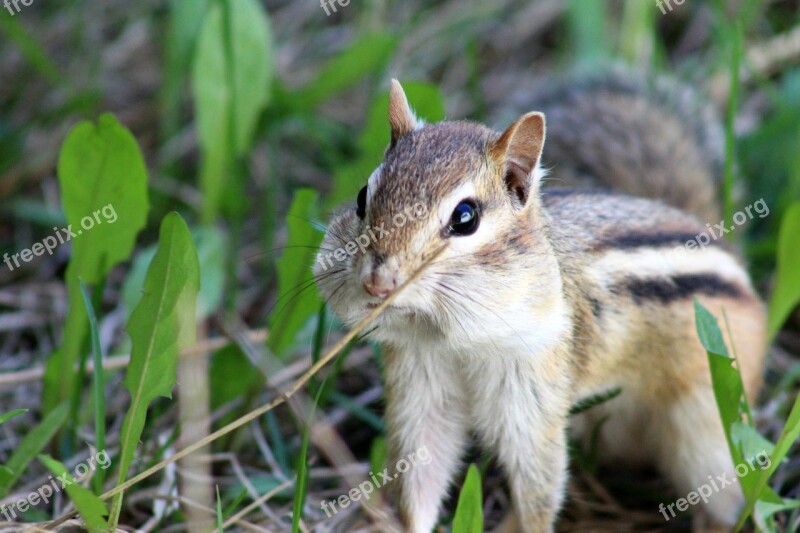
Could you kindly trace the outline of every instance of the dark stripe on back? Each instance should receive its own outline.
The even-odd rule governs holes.
[[[633,249],[643,247],[666,247],[683,246],[689,241],[696,240],[697,234],[688,232],[630,232],[632,233],[612,235],[602,238],[593,248],[595,251],[608,249]],[[711,246],[717,242],[711,241]]]
[[[543,199],[564,197],[580,195],[587,196],[587,195],[620,196],[626,196],[622,193],[606,188],[581,188],[559,187],[546,187],[541,190],[541,195]]]
[[[725,280],[714,274],[688,274],[668,277],[648,278],[628,278],[614,287],[614,292],[627,292],[637,304],[655,300],[662,303],[669,303],[696,295],[719,296],[734,298],[742,298],[746,293],[736,284]]]

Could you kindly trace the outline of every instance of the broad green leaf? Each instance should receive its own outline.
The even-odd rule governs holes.
[[[127,325],[127,331],[133,341],[129,366],[123,383],[131,394],[131,403],[124,419],[120,437],[121,447],[118,483],[124,482],[133,459],[145,423],[148,406],[158,397],[170,397],[175,382],[177,361],[181,349],[194,344],[196,332],[196,301],[200,285],[199,260],[188,228],[178,213],[170,213],[164,219],[161,226],[158,249],[145,278],[143,294]],[[112,509],[112,525],[116,525],[121,505],[122,493],[115,497]]]
[[[108,512],[104,503],[100,498],[84,487],[78,484],[75,479],[68,472],[67,468],[60,462],[46,455],[39,455],[39,460],[56,476],[61,477],[71,484],[66,485],[65,489],[70,499],[75,505],[79,513],[84,520],[88,528],[91,533],[102,533],[108,531],[108,524],[105,518]]]
[[[29,464],[45,447],[64,424],[69,412],[69,403],[64,402],[49,413],[38,426],[28,433],[16,446],[11,456],[5,466],[5,470],[0,470],[0,498],[4,497],[9,491],[15,482],[22,474]]]
[[[88,323],[78,283],[79,276],[88,284],[100,283],[116,264],[128,258],[134,246],[137,234],[145,226],[148,208],[146,167],[135,138],[111,114],[103,114],[97,124],[82,121],[70,132],[61,149],[58,164],[58,174],[62,195],[62,202],[67,221],[76,236],[71,239],[72,256],[65,275],[68,297],[68,309],[61,347],[48,359],[44,380],[44,407],[46,412],[73,394],[75,385],[75,366],[87,335]]]
[[[314,80],[302,88],[293,96],[289,93],[294,106],[306,110],[314,107],[352,86],[364,76],[383,67],[391,55],[397,43],[397,37],[382,33],[364,35],[322,67]]]
[[[777,266],[776,281],[769,307],[769,334],[771,339],[776,335],[791,312],[800,302],[800,257],[800,246],[798,246],[798,237],[800,233],[800,202],[796,202],[789,207],[784,216],[780,227],[777,256]]]
[[[16,409],[0,415],[0,424],[4,423],[12,418],[20,415],[26,413],[29,409]]]
[[[223,293],[226,239],[224,233],[217,227],[206,227],[192,230],[192,236],[196,246],[199,259],[201,266],[201,288],[197,305],[198,321],[207,317],[217,310],[221,302]],[[151,246],[140,251],[133,261],[127,277],[123,285],[122,294],[123,304],[128,317],[141,298],[143,284],[147,270],[156,252],[156,246]]]
[[[453,533],[482,533],[483,527],[482,495],[480,474],[475,464],[471,464],[460,493],[453,523]]]
[[[368,113],[365,127],[358,139],[359,156],[355,161],[339,166],[335,172],[332,190],[325,202],[326,209],[333,208],[345,201],[355,202],[356,194],[381,161],[385,150],[390,140],[390,132],[388,118],[388,110],[389,100],[388,91],[384,91],[373,102]],[[431,122],[443,120],[445,116],[444,100],[440,92],[434,85],[417,82],[403,82],[402,85],[411,106],[418,118]]]
[[[274,59],[271,31],[267,14],[256,0],[225,0],[215,2],[208,11],[198,38],[193,66],[192,83],[197,119],[198,135],[203,154],[201,169],[201,186],[204,198],[203,219],[207,223],[213,221],[221,204],[223,191],[236,158],[245,155],[250,148],[255,127],[261,113],[269,101]]]
[[[293,342],[296,335],[307,321],[317,313],[321,300],[313,279],[312,268],[317,249],[323,237],[321,230],[314,226],[317,215],[317,192],[310,189],[302,189],[297,191],[287,215],[288,239],[283,253],[276,263],[279,299],[269,316],[269,336],[266,343],[272,351],[278,355],[283,355]]]
[[[741,450],[743,458],[748,465],[753,464],[757,466],[759,461],[768,460],[770,456],[775,448],[775,444],[764,437],[752,426],[739,421],[732,423],[731,432],[732,438],[737,447]]]

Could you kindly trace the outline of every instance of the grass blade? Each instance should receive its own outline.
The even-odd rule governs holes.
[[[6,413],[0,416],[0,424],[5,422],[12,418],[20,415],[26,413],[29,409],[17,409]]]
[[[729,96],[725,120],[725,157],[723,189],[723,210],[724,220],[730,222],[734,215],[733,200],[733,193],[735,177],[736,138],[735,129],[735,121],[737,112],[739,93],[739,77],[742,49],[742,35],[741,24],[737,23],[729,29],[731,52]],[[729,237],[734,238],[733,232]]]
[[[0,30],[13,42],[17,45],[23,55],[34,69],[47,80],[51,83],[55,85],[62,83],[64,79],[55,63],[49,58],[44,48],[29,35],[18,19],[11,17],[4,16],[0,18]]]
[[[100,533],[108,531],[108,524],[105,518],[108,512],[104,503],[100,498],[84,487],[78,484],[79,480],[75,480],[68,472],[66,467],[58,461],[46,455],[40,455],[39,460],[56,476],[60,477],[68,482],[65,489],[70,499],[75,505],[79,513],[84,520],[90,533]]]
[[[4,497],[29,464],[45,447],[64,424],[69,412],[69,404],[64,402],[48,414],[37,427],[27,434],[14,450],[6,465],[4,470],[0,470],[0,498]]]
[[[596,406],[606,402],[620,395],[622,391],[622,389],[618,387],[580,400],[570,408],[569,415],[572,416],[581,413]]]
[[[80,287],[89,320],[90,329],[91,349],[94,364],[93,375],[93,382],[96,446],[97,450],[105,450],[105,410],[103,357],[96,318],[93,305],[84,282],[80,279]],[[97,471],[92,480],[94,489],[97,494],[102,492],[104,477],[102,471]]]
[[[218,485],[216,485],[216,508],[217,530],[219,533],[223,533],[224,529],[223,523],[224,521],[224,514],[222,508],[222,503]]]
[[[767,469],[760,471],[754,486],[754,494],[758,494],[760,498],[749,498],[741,512],[736,526],[737,530],[741,528],[746,520],[755,509],[763,520],[770,515],[784,509],[797,507],[800,503],[794,500],[782,500],[780,504],[769,502],[762,503],[761,495],[767,491],[772,492],[767,483],[789,452],[794,443],[800,438],[800,395],[795,400],[794,404],[783,430],[770,456],[770,464]]]
[[[796,266],[800,264],[800,248],[797,244],[797,237],[800,233],[800,202],[795,202],[787,210],[781,222],[778,240],[776,281],[769,307],[769,335],[772,339],[778,332],[786,319],[800,300],[800,269]]]

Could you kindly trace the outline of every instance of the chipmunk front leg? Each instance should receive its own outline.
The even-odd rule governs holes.
[[[566,386],[560,372],[544,376],[526,360],[505,361],[503,365],[489,364],[482,374],[481,397],[477,409],[477,423],[486,449],[494,451],[506,474],[520,530],[527,533],[551,532],[564,495],[567,470],[566,424],[569,405]]]
[[[390,451],[390,465],[413,454],[419,456],[424,454],[428,460],[425,464],[418,464],[396,477],[391,489],[395,494],[400,516],[406,531],[416,533],[430,533],[436,523],[440,507],[459,465],[467,439],[467,419],[465,415],[465,395],[452,359],[428,352],[385,347],[386,413]]]

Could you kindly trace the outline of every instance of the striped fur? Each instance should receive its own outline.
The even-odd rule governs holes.
[[[405,102],[396,102],[393,128],[401,131],[371,179],[363,221],[352,208],[340,212],[331,222],[320,254],[342,247],[380,224],[391,230],[362,253],[348,254],[328,271],[317,263],[318,286],[334,311],[349,326],[361,320],[379,300],[365,293],[364,281],[387,275],[399,285],[421,266],[434,250],[446,243],[446,251],[377,318],[372,335],[384,348],[388,432],[391,456],[399,459],[425,445],[433,457],[429,465],[403,473],[395,485],[399,512],[408,531],[428,533],[435,524],[440,506],[457,471],[470,434],[497,457],[506,472],[521,531],[551,531],[563,498],[567,470],[566,433],[569,424],[576,438],[584,439],[602,418],[609,416],[598,437],[605,458],[660,466],[681,495],[693,490],[709,476],[732,472],[710,385],[706,356],[695,334],[692,299],[697,298],[720,318],[724,308],[746,385],[751,398],[758,390],[764,353],[764,310],[739,259],[723,242],[687,250],[681,246],[706,228],[695,217],[663,203],[599,190],[543,189],[539,150],[545,133],[538,117],[526,114],[502,135],[474,123],[450,122],[408,128],[411,118],[396,115]],[[712,498],[701,510],[705,524],[732,525],[742,496],[737,487]],[[467,197],[480,205],[480,225],[469,237],[450,237],[446,230],[453,208]],[[569,407],[580,398],[616,387],[624,389],[620,396],[569,421]],[[396,217],[421,201],[429,207],[424,215],[400,227],[391,226]],[[525,168],[527,184],[506,172]],[[523,158],[519,150],[527,144],[532,151]]]

